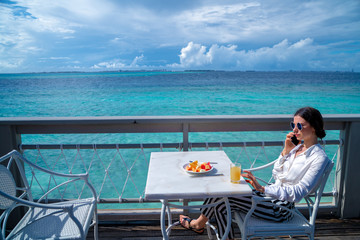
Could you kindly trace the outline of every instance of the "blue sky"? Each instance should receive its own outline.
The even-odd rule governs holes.
[[[317,1],[295,0],[269,0],[251,1],[225,0],[221,1],[189,0],[130,0],[126,1],[106,0],[34,0],[30,1],[0,0],[0,73],[58,71],[96,71],[165,69],[170,70],[204,69],[217,70],[241,70],[276,71],[280,70],[341,71],[360,71],[360,0],[321,0]]]

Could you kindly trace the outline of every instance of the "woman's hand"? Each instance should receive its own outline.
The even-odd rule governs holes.
[[[289,154],[289,152],[296,146],[292,143],[291,138],[295,135],[294,132],[291,132],[287,134],[285,141],[285,146],[282,152],[281,153],[282,156],[286,156],[285,155]]]
[[[245,171],[241,174],[244,178],[248,178],[244,180],[255,188],[253,189],[255,189],[260,192],[264,193],[265,189],[264,187],[260,185],[254,175],[249,171]]]

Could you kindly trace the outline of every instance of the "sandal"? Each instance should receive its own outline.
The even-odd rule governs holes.
[[[181,220],[183,221],[179,221],[182,227],[186,229],[190,230],[196,233],[201,235],[202,234],[203,234],[205,229],[203,228],[197,229],[190,226],[191,221],[195,220],[193,219],[191,219],[187,217],[185,217]],[[183,222],[184,220],[188,222],[189,224],[187,228],[183,223],[185,222]]]

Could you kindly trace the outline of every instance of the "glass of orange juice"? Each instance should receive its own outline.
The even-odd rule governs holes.
[[[241,164],[239,163],[231,163],[230,166],[230,177],[231,183],[240,183],[241,169]]]

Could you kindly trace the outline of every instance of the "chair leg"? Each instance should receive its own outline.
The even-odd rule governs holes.
[[[98,240],[98,224],[97,222],[94,226],[94,240]]]
[[[313,233],[309,235],[309,239],[312,240],[314,240],[314,233]]]
[[[213,225],[209,223],[209,220],[206,224],[207,232],[209,239],[215,239],[219,239],[219,236],[217,230]],[[213,230],[215,234],[215,238],[214,237],[211,232],[211,228]]]
[[[98,236],[98,231],[99,223],[98,216],[97,205],[96,208],[93,218],[94,217],[93,221],[95,222],[94,229],[94,240],[98,240],[99,239]]]
[[[211,228],[209,224],[207,222],[206,226],[208,237],[209,239],[213,239],[212,236],[211,232]]]

